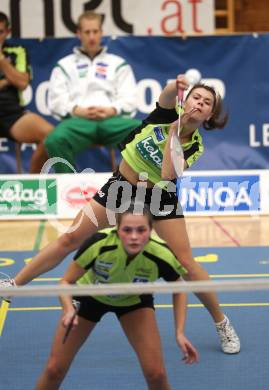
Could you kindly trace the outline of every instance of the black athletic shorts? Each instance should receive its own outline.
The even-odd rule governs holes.
[[[5,137],[13,140],[15,139],[11,136],[10,131],[11,128],[17,120],[21,118],[24,113],[24,112],[23,108],[19,108],[17,111],[6,113],[2,113],[0,110],[0,137]]]
[[[176,191],[176,185],[171,182],[171,191],[165,190],[156,185],[152,188],[143,188],[143,182],[139,182],[137,186],[130,184],[119,172],[115,172],[99,191],[97,191],[93,198],[97,202],[108,209],[119,213],[125,210],[120,210],[120,206],[130,203],[131,200],[145,203],[150,209],[153,219],[158,220],[167,219],[184,218],[183,212]]]
[[[143,308],[151,308],[154,310],[153,296],[149,294],[145,294],[140,296],[141,302],[137,304],[129,306],[114,306],[105,304],[98,301],[92,297],[83,296],[79,297],[74,297],[74,301],[75,300],[80,302],[80,307],[78,312],[78,316],[90,321],[98,323],[104,315],[109,312],[115,313],[118,319],[123,315],[138,309]]]

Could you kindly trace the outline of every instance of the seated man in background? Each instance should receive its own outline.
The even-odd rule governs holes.
[[[21,92],[27,87],[30,81],[30,67],[26,50],[24,47],[16,45],[10,45],[6,43],[6,39],[10,33],[9,21],[7,17],[4,13],[0,12],[0,136],[8,138],[21,143],[34,143],[38,144],[36,149],[33,154],[30,164],[30,173],[39,173],[48,156],[44,147],[43,140],[54,127],[39,115],[28,111],[25,112],[22,106]]]
[[[52,114],[62,120],[44,141],[50,158],[59,157],[66,160],[68,164],[63,162],[55,164],[54,168],[57,173],[71,173],[75,164],[75,155],[92,145],[118,145],[141,121],[131,118],[135,115],[136,107],[136,84],[134,75],[131,68],[124,59],[116,55],[107,53],[106,48],[101,46],[102,32],[102,15],[86,10],[78,19],[77,35],[81,43],[81,47],[75,47],[73,53],[59,60],[51,74],[48,98],[48,103]]]

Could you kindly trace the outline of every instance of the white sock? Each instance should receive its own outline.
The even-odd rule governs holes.
[[[217,326],[219,326],[225,324],[227,321],[228,323],[228,317],[227,319],[226,315],[224,315],[224,319],[221,321],[214,324]]]

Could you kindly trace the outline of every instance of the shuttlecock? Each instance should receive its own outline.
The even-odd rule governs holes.
[[[190,68],[185,74],[185,77],[187,81],[190,85],[194,85],[198,83],[201,79],[202,76],[201,75],[200,71],[194,68]]]

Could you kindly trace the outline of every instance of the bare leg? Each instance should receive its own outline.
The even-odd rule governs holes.
[[[43,165],[48,157],[46,150],[42,145],[43,141],[46,137],[53,129],[53,125],[51,124],[40,116],[36,114],[30,112],[25,114],[19,119],[15,123],[10,130],[11,134],[17,141],[27,143],[34,143],[38,144],[37,149],[33,153],[30,165],[30,173],[39,173]]]
[[[166,241],[169,247],[175,254],[180,263],[187,269],[188,273],[185,278],[189,280],[197,281],[200,280],[209,280],[208,274],[193,258],[186,227],[184,217],[179,219],[175,219],[155,221],[154,226],[158,235],[164,240]],[[199,293],[197,295],[199,299],[205,306],[213,318],[215,322],[220,322],[224,319],[224,315],[221,310],[215,293]]]
[[[109,226],[105,208],[92,199],[78,214],[69,228],[67,232],[41,250],[15,277],[15,281],[17,285],[22,285],[27,283],[32,280],[37,276],[55,267],[70,253],[78,248],[85,239],[96,233],[96,231]]]
[[[148,385],[148,390],[169,390],[170,388],[164,364],[160,336],[156,321],[154,310],[150,308],[142,308],[123,315],[120,319],[121,325],[129,341],[136,353]]]
[[[88,321],[83,318],[79,317],[79,323],[76,329],[72,330],[68,337],[66,342],[62,345],[62,341],[65,330],[60,320],[57,327],[50,355],[45,368],[38,380],[36,387],[36,390],[57,390],[62,382],[75,356],[89,335],[96,325],[94,322]]]
[[[36,149],[32,156],[30,164],[30,173],[40,173],[42,169],[43,166],[48,159],[49,157],[47,151],[43,142],[42,142],[38,144]]]

